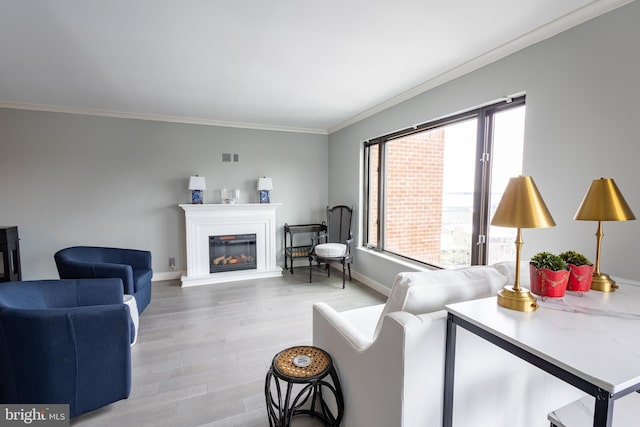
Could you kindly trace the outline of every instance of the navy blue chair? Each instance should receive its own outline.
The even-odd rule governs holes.
[[[96,409],[129,396],[131,387],[131,358],[132,324],[128,306],[123,303],[123,287],[120,279],[80,279],[76,280],[55,280],[8,282],[0,284],[0,402],[7,404],[69,404],[71,417]]]
[[[150,251],[117,248],[82,246],[76,246],[60,250],[53,256],[61,279],[98,278],[121,278],[124,288],[124,293],[135,296],[139,314],[143,312],[151,300],[151,280],[152,276],[151,255]]]

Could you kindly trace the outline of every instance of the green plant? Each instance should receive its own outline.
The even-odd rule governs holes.
[[[582,254],[574,251],[567,251],[558,255],[568,264],[572,264],[576,266],[589,265],[593,265],[591,261]]]
[[[539,268],[545,268],[553,271],[566,270],[570,270],[567,264],[560,256],[547,252],[541,252],[536,254],[531,258],[530,262],[534,267]]]

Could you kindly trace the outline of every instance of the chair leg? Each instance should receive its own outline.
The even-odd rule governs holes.
[[[343,284],[342,288],[345,289],[345,263],[343,259],[342,266],[342,278]]]
[[[347,263],[349,278],[351,282],[352,280],[351,273],[350,264],[349,262],[348,265]]]
[[[312,283],[312,260],[313,259],[309,258],[309,283]]]

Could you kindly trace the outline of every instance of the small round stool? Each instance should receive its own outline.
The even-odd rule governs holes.
[[[270,427],[289,427],[293,416],[306,415],[322,420],[326,426],[339,426],[345,407],[338,377],[329,354],[319,348],[311,346],[299,346],[289,348],[277,354],[274,358],[266,376],[265,385],[265,395]],[[325,399],[331,393],[337,407],[336,415],[331,411]],[[304,384],[301,390],[292,398],[292,391],[294,384]],[[286,390],[283,397],[281,382],[286,383]],[[275,387],[275,397],[272,392],[272,382]],[[325,377],[330,377],[331,382],[326,382]]]

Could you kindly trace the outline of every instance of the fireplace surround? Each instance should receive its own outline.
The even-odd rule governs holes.
[[[282,270],[276,265],[276,211],[280,204],[183,204],[179,205],[185,212],[187,263],[187,272],[181,279],[183,287],[212,284],[233,281],[282,276]],[[227,236],[245,236],[255,235],[255,267],[212,269],[213,261],[210,252],[211,237],[220,236],[231,239]],[[241,258],[237,258],[236,264],[240,263]],[[247,257],[254,256],[250,254],[243,254]]]

